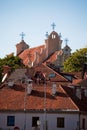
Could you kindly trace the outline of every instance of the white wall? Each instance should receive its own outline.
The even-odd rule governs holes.
[[[87,114],[81,114],[80,117],[80,129],[82,129],[82,120],[85,119],[85,130],[87,130]]]
[[[77,126],[77,121],[79,121],[79,115],[77,114],[64,114],[58,113],[60,114],[55,113],[57,114],[47,114],[48,128],[48,130],[76,130]],[[15,126],[21,127],[19,128],[22,130],[24,129],[25,115],[24,113],[0,113],[0,128],[3,128],[3,130],[11,130],[15,127],[8,127],[7,124],[7,116],[15,116]],[[27,113],[26,116],[26,130],[34,130],[34,127],[32,127],[32,117],[36,117],[34,116],[40,117],[41,124],[40,126],[40,130],[44,130],[43,129],[44,120],[45,118],[43,113],[40,114],[36,113],[38,114],[34,113],[30,113],[32,114]],[[57,128],[57,117],[64,117],[65,119],[65,128]]]

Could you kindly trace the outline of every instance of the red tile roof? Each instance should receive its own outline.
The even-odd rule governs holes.
[[[45,77],[46,75],[46,79],[48,79],[50,74],[53,74],[54,72],[55,76],[54,78],[50,78],[50,81],[57,82],[68,82],[68,80],[60,74],[55,71],[49,67],[44,64],[40,64],[42,65],[35,67],[35,71],[40,71],[45,74],[46,74]]]
[[[87,113],[87,96],[84,96],[83,91],[84,90],[80,88],[81,90],[81,99],[79,99],[76,95],[76,90],[77,86],[72,88],[70,87],[62,86],[63,88],[69,96],[70,98],[71,96],[71,98],[78,107],[80,111],[86,111]],[[79,86],[78,85],[78,87],[79,87]]]
[[[44,49],[45,45],[42,45],[37,47],[24,50],[19,56],[23,61],[24,64],[27,65],[28,65],[28,59],[30,59],[33,63],[35,59],[35,52],[37,52],[41,53],[41,49]]]
[[[57,56],[60,55],[60,56],[63,55],[63,51],[61,50],[57,51],[56,51],[44,62],[48,62],[49,63],[50,62],[51,63],[57,60]]]
[[[10,110],[15,111],[19,110],[23,111],[24,109],[24,102],[25,92],[25,88],[22,86],[13,86],[15,87],[11,89],[7,87],[3,87],[0,91],[0,111],[6,111]],[[46,86],[46,106],[47,110],[76,110],[77,112],[78,108],[67,94],[62,87],[57,85],[57,91],[56,96],[53,96],[52,93],[52,88],[51,83],[47,83]],[[34,84],[33,87],[32,93],[31,94],[26,96],[26,110],[43,110],[44,108],[44,84],[42,85],[38,85]]]
[[[23,61],[24,64],[27,65],[28,65],[28,59],[30,59],[33,63],[35,59],[35,52],[40,53],[38,54],[42,53],[42,50],[45,49],[45,45],[42,45],[37,47],[24,50],[19,56]],[[59,51],[57,51],[50,56],[49,59],[48,59],[44,62],[53,62],[57,59],[57,55],[62,55],[63,53],[63,51],[61,50]]]

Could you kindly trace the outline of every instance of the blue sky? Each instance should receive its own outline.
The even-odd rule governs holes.
[[[15,45],[21,41],[20,33],[24,31],[25,35],[24,39],[26,43],[30,45],[30,47],[33,47],[38,46],[43,44],[45,39],[46,39],[45,35],[47,31],[50,34],[52,31],[51,23],[52,25],[53,21],[56,25],[55,30],[57,33],[61,33],[63,42],[62,45],[63,48],[65,46],[65,42],[64,39],[67,38],[68,38],[68,45],[72,48],[72,52],[73,52],[77,49],[84,48],[82,47],[87,47],[87,0],[0,0],[0,58],[2,58],[6,56],[8,54],[12,52],[16,53],[16,47]]]

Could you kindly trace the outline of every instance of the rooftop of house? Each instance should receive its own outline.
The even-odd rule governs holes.
[[[73,86],[73,84],[70,88],[70,86],[65,87],[67,86],[62,86],[63,88],[66,92],[66,94],[67,92],[69,96],[78,107],[80,111],[82,111],[87,112],[87,86],[84,87],[86,88],[84,88],[80,86]],[[77,90],[78,90],[80,91],[76,93]],[[87,78],[86,81],[87,83]]]
[[[46,86],[46,107],[47,111],[52,111],[50,112],[57,111],[79,111],[79,110],[87,112],[87,91],[86,92],[86,96],[83,95],[84,87],[81,86],[85,86],[86,90],[87,90],[87,78],[83,79],[74,79],[72,83],[70,83],[68,79],[62,74],[56,72],[44,64],[40,64],[42,65],[35,67],[28,70],[24,68],[20,69],[16,69],[2,84],[0,87],[0,111],[24,111],[25,103],[26,105],[26,111],[44,111],[44,93],[45,89],[44,89]],[[32,91],[30,95],[26,95],[26,91],[25,91],[27,86],[26,82],[21,82],[21,79],[26,78],[24,79],[28,79],[30,78],[28,74],[33,73],[33,75],[31,74],[33,82],[33,87]],[[80,98],[76,96],[76,87],[82,89],[82,91],[81,100]],[[52,94],[54,90],[52,89],[53,83],[56,83],[56,94],[54,95]],[[9,82],[11,81],[15,81],[13,85],[11,86],[9,86]],[[41,82],[41,76],[45,78],[45,82]],[[72,76],[70,73],[68,76]],[[72,87],[69,87],[69,83],[71,86]],[[78,83],[77,87],[76,85],[75,84],[77,84]],[[17,81],[20,80],[20,82]],[[74,85],[76,86],[74,87],[73,87]],[[25,100],[26,97],[26,102]],[[40,75],[37,75],[38,74]],[[77,81],[79,82],[76,82]]]
[[[52,111],[56,110],[55,111],[59,110],[64,111],[64,110],[67,111],[78,111],[79,109],[72,100],[66,92],[61,86],[56,83],[56,93],[54,96],[52,93],[52,84],[53,83],[49,82],[45,84],[38,84],[40,85],[33,83],[33,87],[32,91],[30,95],[25,95],[26,94],[25,87],[26,89],[26,85],[25,84],[23,85],[15,85],[11,88],[8,86],[7,85],[5,86],[1,89],[0,90],[0,111],[24,111],[24,106],[26,109],[26,111],[33,110],[42,110],[43,112],[44,108],[44,95],[45,89],[44,89],[46,86],[46,107],[47,111]],[[25,96],[26,96],[26,100],[25,102]],[[24,103],[25,104],[26,101],[26,105],[25,107]]]
[[[27,49],[22,52],[19,56],[23,61],[24,65],[28,65],[28,60],[31,60],[33,63],[35,59],[35,53],[38,53],[36,52],[41,53],[42,49],[44,49],[45,45],[42,45],[37,47]]]

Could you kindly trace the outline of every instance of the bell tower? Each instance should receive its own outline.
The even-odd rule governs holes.
[[[24,50],[29,48],[29,45],[24,42],[24,38],[25,34],[23,32],[20,34],[21,38],[21,42],[17,44],[16,45],[16,55],[17,55],[21,54]]]
[[[54,29],[56,25],[54,23],[51,25],[53,30],[49,36],[48,34],[48,38],[45,40],[46,48],[46,55],[47,57],[54,53],[56,51],[61,50],[62,39],[61,41],[60,37],[61,36],[57,34],[54,30]]]

